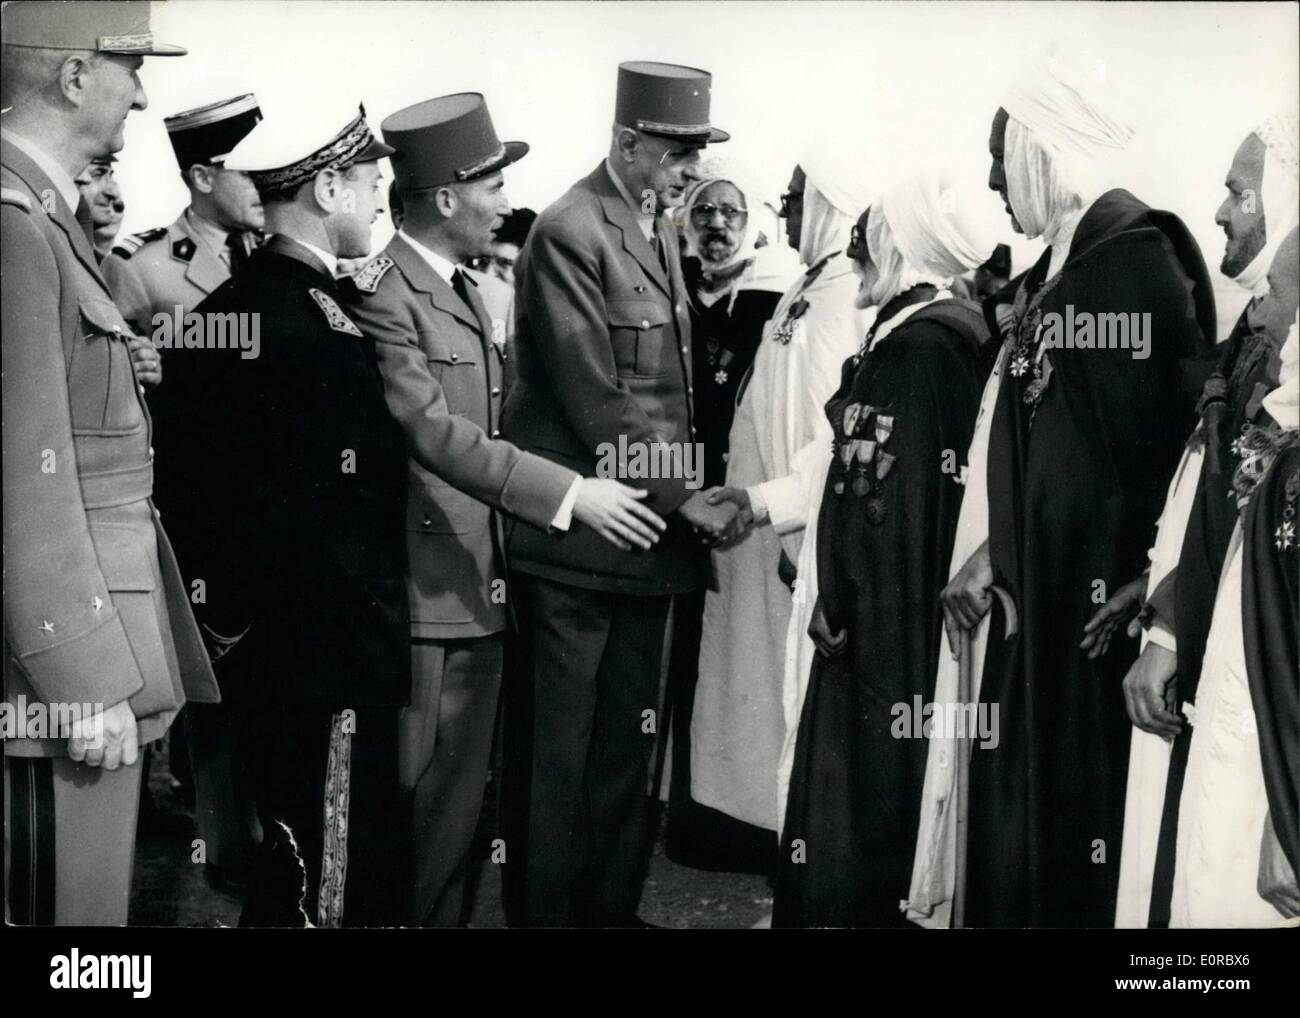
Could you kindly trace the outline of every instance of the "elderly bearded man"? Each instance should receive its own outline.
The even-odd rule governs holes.
[[[652,552],[610,545],[589,527],[559,534],[516,523],[508,534],[513,594],[520,621],[523,664],[511,714],[515,777],[507,781],[511,818],[521,826],[510,843],[511,920],[525,924],[634,926],[648,852],[646,773],[654,738],[662,652],[670,595],[691,591],[698,582],[697,540],[690,528],[718,537],[734,515],[733,507],[710,506],[690,476],[646,478],[647,505],[671,524]],[[708,123],[711,77],[703,71],[663,63],[621,64],[615,122],[607,159],[538,217],[517,266],[518,381],[504,408],[503,435],[523,448],[591,477],[609,449],[657,450],[665,442],[684,453],[693,441],[689,319],[675,230],[656,212],[681,203],[704,145],[730,137]]]
[[[996,582],[1009,590],[1020,613],[1020,633],[1011,640],[989,640],[979,702],[998,705],[1002,736],[998,747],[972,754],[968,920],[972,926],[1105,926],[1113,921],[1130,728],[1119,683],[1134,654],[1117,644],[1097,658],[1062,651],[1078,644],[1099,593],[1124,584],[1142,568],[1148,541],[1192,417],[1196,388],[1189,365],[1213,341],[1214,311],[1210,282],[1195,242],[1176,216],[1151,209],[1126,191],[1105,186],[1103,166],[1131,137],[1089,63],[1078,54],[1048,50],[1026,63],[993,120],[990,184],[1027,237],[1042,236],[1050,246],[1031,270],[985,305],[991,325],[1003,324],[1005,366],[988,438],[988,536],[943,592],[948,629],[975,628],[990,609],[989,588]],[[1103,316],[1149,313],[1151,322],[1142,351],[1131,344],[1048,343],[1046,324],[1064,319],[1070,305],[1074,321],[1104,322]]]

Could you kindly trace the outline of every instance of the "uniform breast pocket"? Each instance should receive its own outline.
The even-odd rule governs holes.
[[[85,298],[80,303],[79,333],[74,342],[68,369],[73,432],[96,434],[131,434],[143,428],[145,423],[127,341],[133,334],[114,304],[106,298]]]
[[[480,357],[476,351],[450,344],[432,341],[427,335],[421,335],[420,344],[425,353],[430,372],[440,384],[450,412],[458,414],[470,414],[476,405],[484,399]]]
[[[670,328],[672,317],[669,309],[658,302],[643,300],[609,300],[606,305],[611,340],[617,369],[620,376],[654,377],[668,373],[676,359],[675,341]]]

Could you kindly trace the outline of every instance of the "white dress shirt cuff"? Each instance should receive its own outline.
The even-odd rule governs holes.
[[[551,523],[551,528],[566,532],[571,528],[574,507],[583,478],[579,476],[574,479],[565,496]]]
[[[763,489],[763,485],[759,484],[745,489],[749,497],[751,511],[756,524],[765,523],[769,517],[769,507]]]

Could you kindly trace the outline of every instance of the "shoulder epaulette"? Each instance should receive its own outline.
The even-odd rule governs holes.
[[[317,288],[309,288],[309,294],[325,314],[331,329],[361,338],[363,334],[357,325],[351,320],[330,295]]]
[[[389,256],[381,254],[367,263],[352,277],[358,290],[373,295],[377,290],[379,284],[385,274],[394,266],[395,262]]]
[[[22,208],[26,212],[30,213],[32,209],[31,199],[23,192],[19,190],[10,188],[0,188],[0,202]]]
[[[167,227],[160,227],[125,236],[115,243],[112,249],[112,253],[124,259],[128,259],[136,253],[144,246],[166,235]]]

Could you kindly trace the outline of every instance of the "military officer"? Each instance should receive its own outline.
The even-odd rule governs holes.
[[[154,336],[156,314],[172,317],[178,304],[186,313],[231,275],[232,265],[247,254],[250,231],[260,230],[263,223],[262,207],[248,175],[222,167],[225,155],[262,119],[255,95],[245,94],[165,117],[164,123],[191,201],[172,224],[122,238],[104,261],[104,274],[125,317],[140,335]]]
[[[120,189],[114,173],[115,155],[108,154],[96,157],[76,179],[81,200],[86,206],[89,213],[92,230],[91,241],[97,260],[101,262],[109,253],[117,236],[125,208]]]
[[[366,335],[375,340],[390,410],[403,427],[411,460],[406,518],[412,647],[412,707],[402,715],[400,738],[403,789],[411,796],[414,819],[407,922],[447,926],[460,920],[465,869],[482,801],[500,687],[508,597],[497,510],[542,532],[590,529],[610,540],[651,548],[664,523],[638,502],[638,495],[615,480],[590,478],[498,439],[504,352],[494,340],[495,326],[463,264],[490,250],[493,230],[509,210],[502,171],[529,151],[525,142],[499,142],[482,95],[469,93],[434,98],[399,111],[382,122],[383,139],[397,150],[391,159],[404,213],[403,225],[386,249],[354,278],[365,299],[352,313]]]
[[[673,521],[654,550],[629,553],[581,531],[565,535],[516,524],[507,536],[526,672],[514,701],[508,750],[532,756],[516,758],[508,813],[523,825],[509,843],[512,922],[551,925],[635,925],[648,848],[646,784],[670,595],[694,589],[700,565],[694,528],[716,537],[730,520],[730,512],[713,513],[685,473],[645,480],[651,509]],[[709,124],[710,74],[678,65],[635,62],[619,66],[615,122],[607,158],[538,217],[517,265],[516,334],[519,376],[503,411],[503,434],[524,448],[591,477],[608,449],[627,448],[631,457],[692,442],[689,320],[676,231],[658,212],[681,203],[704,146],[729,137]]]
[[[248,175],[222,167],[222,159],[262,118],[255,95],[244,94],[165,117],[164,124],[191,202],[171,225],[124,237],[103,262],[103,273],[123,314],[141,337],[181,335],[175,316],[184,316],[231,275],[233,263],[245,257],[253,231],[262,229],[262,207]],[[237,886],[259,831],[252,803],[232,779],[231,710],[220,705],[189,708],[177,724],[171,748],[174,772],[180,774],[181,757],[188,752],[194,784],[196,826],[204,845],[205,874],[217,886]],[[178,542],[189,522],[178,513],[173,484],[183,467],[173,461],[189,454],[168,439],[179,418],[191,409],[171,396],[183,386],[161,385],[149,392],[150,407],[160,435],[155,498]],[[204,368],[208,351],[198,353],[176,345],[161,352],[169,373]],[[151,356],[160,382],[162,368],[152,342],[138,351],[139,356]],[[235,663],[214,658],[219,681]],[[172,321],[165,333],[158,332],[158,314]]]
[[[241,925],[390,924],[397,921],[390,853],[397,842],[396,715],[411,697],[405,585],[406,460],[401,431],[387,410],[372,343],[365,339],[335,278],[338,259],[368,256],[371,224],[383,208],[378,160],[393,151],[374,137],[362,114],[301,105],[290,117],[264,120],[229,153],[226,166],[248,173],[262,201],[272,239],[250,255],[249,264],[200,303],[195,313],[261,330],[256,356],[243,347],[185,350],[194,368],[168,377],[187,409],[166,437],[178,468],[176,514],[187,520],[182,554],[187,581],[204,583],[205,600],[195,609],[223,664],[223,695],[236,713],[235,754],[248,775],[264,838],[248,872]]]
[[[3,6],[0,102],[6,109],[0,139],[0,312],[3,322],[3,479],[5,715],[48,722],[7,736],[4,746],[6,920],[22,924],[121,925],[127,920],[141,770],[137,747],[162,736],[186,698],[215,703],[217,689],[170,546],[152,502],[151,423],[126,345],[131,330],[116,308],[74,210],[79,200],[75,178],[93,159],[122,149],[125,117],[148,102],[137,74],[146,55],[178,56],[186,50],[153,42],[148,3],[32,3]]]

